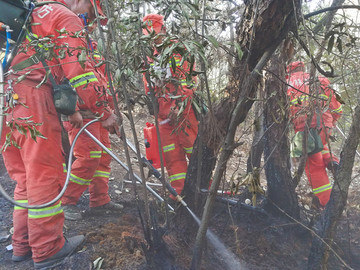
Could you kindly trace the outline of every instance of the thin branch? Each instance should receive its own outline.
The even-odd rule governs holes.
[[[360,10],[360,5],[343,5],[341,6],[335,6],[326,8],[316,11],[309,13],[305,15],[304,14],[304,19],[309,19],[309,18],[317,15],[323,13],[330,11],[341,9],[356,9]]]

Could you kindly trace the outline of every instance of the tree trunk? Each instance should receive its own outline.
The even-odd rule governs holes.
[[[234,139],[237,126],[244,121],[254,101],[256,94],[258,84],[261,77],[260,72],[283,39],[285,38],[293,22],[294,3],[299,6],[300,1],[276,0],[248,0],[246,7],[237,31],[237,42],[241,47],[244,54],[242,58],[237,60],[231,73],[234,78],[231,78],[227,89],[229,93],[230,99],[226,101],[233,105],[226,115],[219,116],[227,121],[222,122],[214,119],[208,122],[216,124],[205,126],[206,122],[200,123],[200,129],[206,130],[202,134],[205,146],[213,149],[214,153],[218,150],[220,145],[222,149],[214,175],[209,195],[207,198],[199,230],[196,238],[191,269],[199,269],[201,262],[201,257],[206,233],[216,197],[219,185],[226,168],[227,162],[236,146]],[[225,140],[220,140],[222,136],[217,136],[226,130]],[[205,160],[210,158],[203,155],[203,164],[206,164]],[[189,167],[193,166],[191,161]],[[219,106],[225,109],[226,106]],[[210,132],[206,132],[207,128]]]
[[[357,105],[353,118],[352,126],[351,126],[348,138],[346,140],[345,145],[341,153],[339,170],[335,176],[335,182],[332,190],[330,199],[325,210],[320,217],[315,226],[315,231],[319,237],[315,236],[314,237],[309,257],[308,268],[312,270],[325,269],[329,255],[329,246],[331,247],[337,223],[346,205],[347,201],[349,185],[351,184],[352,179],[351,175],[355,157],[360,138],[359,136],[360,132],[360,105]]]
[[[284,66],[285,58],[281,55],[274,55],[269,63],[269,65],[265,87],[266,97],[266,103],[264,113],[264,150],[265,170],[267,182],[269,206],[276,206],[275,211],[278,207],[291,216],[297,218],[300,216],[300,211],[295,190],[295,185],[292,181],[288,135],[288,118],[286,86],[279,78],[285,78]]]
[[[255,116],[254,125],[255,129],[252,144],[247,162],[247,173],[253,172],[254,168],[260,168],[261,164],[261,159],[264,149],[264,142],[263,138],[264,134],[264,123],[263,110],[264,110],[262,101],[255,104]],[[259,96],[259,100],[263,100],[264,98],[264,91],[263,87],[261,88]]]

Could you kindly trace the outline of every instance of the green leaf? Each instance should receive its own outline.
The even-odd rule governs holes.
[[[327,48],[327,50],[330,54],[333,48],[335,37],[336,36],[332,35],[329,40]]]
[[[15,140],[11,139],[11,144],[15,147],[19,149],[21,149],[21,147],[17,144]]]
[[[176,72],[176,61],[174,57],[172,57],[171,60],[171,65],[173,72]]]
[[[25,135],[27,134],[27,131],[25,127],[21,125],[19,125],[15,123],[15,126],[17,130],[20,134]]]
[[[192,100],[192,104],[194,109],[196,110],[198,114],[201,114],[202,112],[199,106],[195,100]]]
[[[78,60],[80,64],[83,69],[85,68],[85,63],[87,60],[87,56],[85,51],[84,49],[78,57]]]
[[[117,51],[117,44],[114,40],[114,42],[112,42],[111,46],[111,50],[113,55],[116,55]]]
[[[28,127],[28,128],[30,132],[30,136],[36,143],[37,141],[36,132],[35,132],[33,127]]]
[[[104,40],[100,39],[98,41],[98,48],[97,46],[98,51],[102,54],[104,54],[104,46],[103,41]]]
[[[238,56],[239,60],[241,60],[243,56],[243,51],[241,49],[240,45],[236,42],[235,41],[234,45],[236,49]]]
[[[121,78],[121,73],[120,69],[116,69],[116,71],[114,77],[114,81],[118,84],[120,84]]]
[[[207,37],[207,38],[212,44],[215,48],[219,48],[219,43],[215,37],[211,35],[210,35],[208,36]]]
[[[340,37],[338,37],[337,40],[337,48],[341,54],[342,52],[343,54],[342,45],[342,41]]]

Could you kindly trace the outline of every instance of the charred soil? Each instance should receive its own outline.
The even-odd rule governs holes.
[[[163,265],[154,269],[189,269],[192,257],[192,249],[197,229],[197,224],[191,225],[194,232],[191,236],[187,235],[172,223],[174,214],[169,212],[169,221],[171,225],[167,230],[164,221],[164,205],[155,202],[154,198],[149,195],[153,208],[152,217],[156,217],[159,227],[156,233],[164,243],[152,251],[143,230],[144,216],[143,198],[144,194],[141,186],[136,186],[137,196],[135,196],[133,184],[121,181],[128,178],[124,169],[113,161],[111,181],[109,183],[109,193],[113,201],[124,204],[123,212],[93,216],[88,211],[89,195],[86,191],[81,198],[78,206],[84,211],[84,218],[79,221],[65,221],[64,232],[65,236],[73,236],[79,234],[86,234],[86,242],[78,252],[66,259],[65,264],[54,269],[119,269],[123,270],[132,269],[149,269],[147,261],[152,260],[155,265]],[[307,184],[304,180],[297,190],[302,211],[300,222],[285,216],[275,216],[264,211],[255,211],[239,205],[233,205],[217,202],[214,215],[211,220],[210,229],[227,248],[227,252],[231,252],[240,262],[243,269],[306,269],[312,238],[315,234],[311,228],[320,212],[311,205],[311,197]],[[334,241],[334,250],[354,269],[360,269],[360,236],[358,224],[360,223],[360,208],[358,191],[360,184],[356,178],[351,187],[347,208],[339,224],[336,237]],[[33,269],[33,260],[17,263],[12,263],[11,258],[12,253],[5,248],[11,244],[12,212],[13,206],[0,196],[0,270]],[[211,270],[228,269],[238,269],[232,266],[231,262],[225,262],[219,251],[219,247],[208,241],[203,258],[203,269]],[[0,159],[0,183],[11,196],[16,184],[8,176]],[[120,139],[112,137],[114,153],[120,157],[124,157]],[[328,269],[346,269],[332,254]],[[152,186],[162,197],[163,187]],[[133,156],[132,161],[135,168],[137,161]],[[156,182],[156,178],[150,177],[151,182]],[[145,126],[143,120],[137,125]],[[93,266],[96,260],[98,266]]]

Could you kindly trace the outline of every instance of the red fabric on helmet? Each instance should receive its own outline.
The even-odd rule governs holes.
[[[164,25],[163,16],[158,14],[149,14],[143,18],[143,23],[144,21],[147,27],[143,29],[143,34],[146,35],[150,34],[153,31],[158,34],[161,30],[163,25]]]

